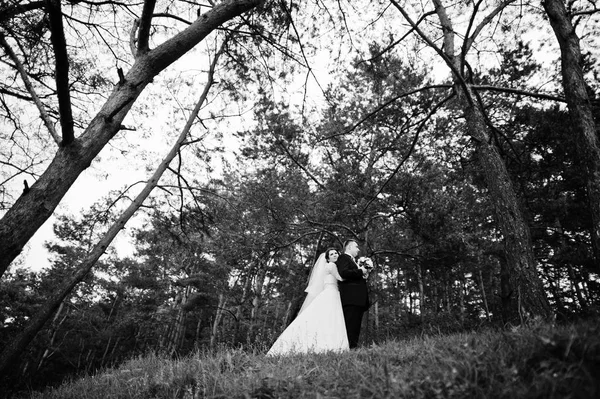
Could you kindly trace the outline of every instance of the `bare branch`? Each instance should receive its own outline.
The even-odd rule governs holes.
[[[67,46],[64,33],[60,0],[46,0],[46,7],[48,12],[51,32],[51,41],[53,46],[55,57],[55,75],[56,87],[59,105],[59,109],[62,133],[62,140],[61,145],[66,146],[72,143],[74,139],[73,119],[71,105],[69,86],[69,62],[67,52]]]
[[[284,142],[279,141],[278,143],[279,145],[285,152],[292,161],[302,170],[306,173],[308,177],[316,183],[321,189],[325,190],[325,186],[303,165],[293,156],[289,150],[283,143]]]
[[[167,13],[155,13],[154,15],[153,13],[153,18],[159,18],[157,17],[168,18],[173,19],[184,23],[191,26],[192,22],[185,19],[176,15],[171,14]]]
[[[423,91],[431,89],[437,89],[441,88],[446,89],[453,87],[450,85],[445,85],[430,85],[426,86],[400,94],[394,97],[367,114],[356,123],[342,132],[338,133],[319,139],[318,142],[331,139],[340,136],[348,134],[355,130],[358,127],[367,120],[388,106],[392,104],[401,98]]]
[[[140,21],[139,19],[135,19],[132,24],[132,25],[129,36],[129,42],[130,50],[134,58],[136,57],[137,51],[135,43],[136,43],[136,33],[140,25]]]
[[[469,50],[473,43],[477,37],[481,32],[486,25],[499,13],[505,9],[509,4],[514,2],[516,0],[505,0],[499,4],[494,10],[482,20],[476,28],[473,33],[470,37],[466,36],[465,41],[463,47],[463,58]]]
[[[309,63],[305,53],[304,48],[300,39],[300,35],[297,29],[291,14],[288,8],[286,7],[284,2],[280,3],[284,9],[286,13],[289,17],[291,25],[295,33],[298,38],[298,42],[300,47],[301,54],[306,63],[306,67],[308,68],[308,73],[313,76],[317,84],[323,93],[326,91],[321,87],[321,85]],[[304,85],[305,91],[305,97],[306,93],[307,84]],[[308,75],[307,78],[308,80]],[[304,105],[304,100],[303,103]]]
[[[27,89],[40,113],[40,117],[56,143],[59,144],[61,139],[56,130],[51,119],[36,92],[32,84],[24,67],[6,40],[4,34],[0,32],[0,44],[5,50],[15,65]]]
[[[460,67],[461,73],[464,73],[464,67],[465,63],[466,55],[468,51],[467,44],[467,39],[470,35],[470,33],[480,6],[483,1],[484,0],[480,0],[474,4],[473,9],[465,35],[465,39],[463,42],[461,53],[461,62]]]
[[[535,93],[524,90],[509,88],[498,87],[486,85],[472,85],[471,87],[476,90],[483,91],[493,91],[502,92],[521,95],[529,97],[538,98],[553,101],[562,102],[566,102],[566,99],[559,97],[547,94],[541,93]]]
[[[406,20],[426,43],[442,58],[453,73],[457,82],[462,86],[467,100],[469,104],[473,104],[473,99],[470,97],[468,87],[456,65],[451,58],[428,37],[416,24],[410,17],[406,11],[400,6],[396,0],[390,0],[395,7],[399,10]],[[445,16],[445,11],[439,1],[435,0],[433,1],[436,6],[436,12],[442,24],[442,29],[444,33],[444,38],[446,51],[451,52],[451,56],[454,56],[453,52],[454,52],[452,35],[454,34],[451,25],[446,25],[450,22],[443,20],[448,16]]]
[[[371,58],[366,60],[360,60],[359,64],[364,62],[371,61],[381,56],[393,48],[400,43],[409,35],[415,31],[414,27],[410,27],[412,28],[407,32],[400,38],[390,44],[380,52]],[[422,15],[416,23],[416,27],[429,16],[435,14],[435,11],[430,11]]]
[[[136,56],[142,54],[146,53],[149,49],[149,42],[150,29],[152,24],[152,20],[154,9],[156,4],[156,0],[145,0],[144,5],[141,16],[139,22],[139,26],[137,46],[137,52]]]
[[[381,193],[385,187],[398,172],[403,165],[413,152],[417,142],[421,131],[424,127],[427,121],[436,113],[439,108],[453,97],[454,97],[455,93],[453,92],[433,107],[422,121],[417,130],[415,134],[414,138],[408,151],[400,162],[395,169],[381,186],[378,191],[365,206],[361,212],[361,214],[367,210],[371,203],[373,203]]]
[[[23,100],[28,101],[32,101],[33,99],[32,97],[24,96],[26,95],[16,92],[12,91],[2,87],[0,87],[0,94],[5,94],[9,96],[17,98]]]
[[[594,7],[595,8],[584,10],[574,12],[571,14],[573,17],[583,15],[592,15],[596,13],[600,12],[600,8]]]

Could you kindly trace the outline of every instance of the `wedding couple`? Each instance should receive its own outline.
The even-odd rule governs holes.
[[[341,256],[335,248],[330,248],[320,255],[311,272],[306,290],[307,296],[296,318],[284,331],[269,350],[267,355],[279,355],[295,353],[321,352],[334,351],[339,352],[357,347],[363,314],[369,308],[369,301],[366,281],[371,270],[355,262],[359,251],[358,243],[354,240],[348,240],[344,244]]]

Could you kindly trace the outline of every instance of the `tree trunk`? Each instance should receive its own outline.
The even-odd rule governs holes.
[[[51,356],[56,350],[52,349],[55,345],[57,334],[60,327],[65,320],[67,316],[66,314],[59,322],[62,311],[64,308],[64,302],[61,303],[53,319],[52,325],[50,330],[50,334],[51,338],[38,364],[37,369],[40,370],[45,360]]]
[[[260,307],[262,302],[262,295],[264,286],[264,282],[266,274],[266,266],[259,265],[259,269],[256,275],[254,287],[254,297],[252,301],[252,308],[249,322],[249,326],[246,341],[248,343],[252,342],[257,319],[259,314]]]
[[[460,310],[459,308],[460,314],[460,321],[461,327],[464,327],[465,323],[465,315],[466,311],[465,300],[465,293],[466,289],[465,284],[465,279],[464,274],[463,274],[458,282],[459,296],[459,302]]]
[[[478,284],[479,282],[482,297],[482,301],[484,309],[486,315],[486,319],[489,323],[490,319],[490,316],[489,309],[486,292],[481,269],[479,269],[478,272]]]
[[[592,107],[586,87],[582,67],[582,55],[578,37],[569,15],[565,7],[564,0],[545,0],[542,4],[548,16],[561,50],[561,63],[564,92],[571,117],[577,132],[575,138],[578,154],[582,161],[586,178],[587,192],[592,222],[591,233],[591,239],[596,268],[600,268],[600,141],[596,124],[594,120]]]
[[[408,304],[409,313],[414,313],[414,309],[413,308],[414,304],[414,300],[413,297],[409,283],[408,273],[404,276],[405,278],[406,290],[408,302],[407,306]]]
[[[422,272],[422,268],[420,262],[417,262],[416,269],[417,267],[417,278],[419,293],[419,306],[420,314],[422,317],[425,313],[425,304],[424,285]]]
[[[513,294],[513,290],[510,283],[510,273],[505,259],[502,256],[499,260],[500,266],[500,291],[499,295],[501,302],[501,315],[503,324],[506,324],[510,322],[512,317],[511,312],[511,305]]]
[[[187,286],[182,289],[181,295],[181,300],[179,306],[177,310],[177,315],[175,319],[174,324],[168,345],[168,353],[177,353],[181,349],[185,335],[185,326],[187,318],[187,312],[185,308],[190,296],[192,288],[191,286]]]
[[[197,351],[199,349],[200,345],[200,338],[202,327],[203,310],[200,310],[198,316],[198,320],[196,326],[195,332],[194,347]]]
[[[236,319],[234,332],[232,336],[232,341],[233,339],[232,345],[236,345],[237,341],[241,339],[240,335],[240,324],[242,319],[243,313],[243,306],[247,300],[250,290],[251,290],[252,276],[249,272],[245,277],[243,285],[242,294],[236,309]]]
[[[290,318],[291,320],[292,312],[291,312],[293,301],[289,301],[287,307],[286,306],[286,311],[283,320],[283,324],[281,325],[285,328],[289,323]]]
[[[511,313],[525,314],[535,316],[550,317],[551,310],[540,279],[537,273],[531,240],[529,227],[522,212],[518,198],[505,163],[492,139],[485,118],[484,112],[477,103],[475,94],[470,85],[466,83],[465,76],[456,76],[461,70],[460,58],[454,54],[454,31],[450,22],[440,1],[436,0],[436,9],[444,30],[446,56],[454,68],[453,78],[457,89],[459,101],[463,109],[467,127],[467,132],[475,141],[477,159],[495,209],[496,219],[504,239],[504,249],[508,271],[508,281],[512,290],[518,293],[518,303],[511,303]]]
[[[560,289],[561,271],[559,267],[554,267],[553,270],[554,272],[550,283],[551,289],[555,302],[555,307],[557,312],[559,316],[564,316],[567,312],[562,300],[562,293]]]
[[[10,264],[20,253],[25,245],[45,221],[50,217],[61,200],[82,172],[89,167],[94,158],[119,131],[123,120],[142,91],[152,80],[159,73],[190,50],[223,23],[257,6],[262,0],[231,0],[221,2],[199,18],[187,28],[150,51],[140,54],[126,76],[124,82],[117,85],[100,111],[81,135],[68,145],[60,147],[51,163],[26,194],[21,195],[0,221],[0,277],[4,274]]]
[[[582,310],[586,310],[587,304],[582,292],[581,288],[577,279],[574,271],[572,266],[569,262],[567,265],[567,269],[572,288],[575,292],[579,305]]]
[[[216,311],[210,339],[210,349],[214,349],[217,341],[218,327],[221,321],[222,317],[223,311],[226,305],[226,300],[221,292],[219,296],[218,305]]]
[[[505,164],[497,148],[492,141],[485,122],[483,111],[475,104],[470,104],[463,99],[468,132],[476,141],[476,153],[480,168],[483,172],[486,184],[495,209],[496,219],[504,239],[504,252],[506,259],[508,282],[511,291],[518,295],[508,296],[506,300],[517,299],[510,303],[512,318],[517,314],[528,317],[539,316],[546,318],[550,316],[552,312],[536,269],[536,265],[531,240],[529,227],[525,220],[517,195]],[[473,93],[469,95],[474,98]]]

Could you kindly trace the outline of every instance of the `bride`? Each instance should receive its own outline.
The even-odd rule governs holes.
[[[267,356],[312,352],[317,353],[329,351],[341,352],[349,349],[349,345],[346,330],[338,286],[337,282],[342,280],[337,270],[335,263],[339,255],[338,250],[330,248],[320,255],[311,272],[306,290],[307,296],[296,318],[284,331],[279,337],[268,352]]]

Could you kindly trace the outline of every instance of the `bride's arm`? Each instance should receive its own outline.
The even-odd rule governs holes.
[[[337,267],[335,263],[329,262],[331,263],[328,263],[329,272],[338,280],[341,281],[343,281],[343,279],[340,275],[338,271]]]

